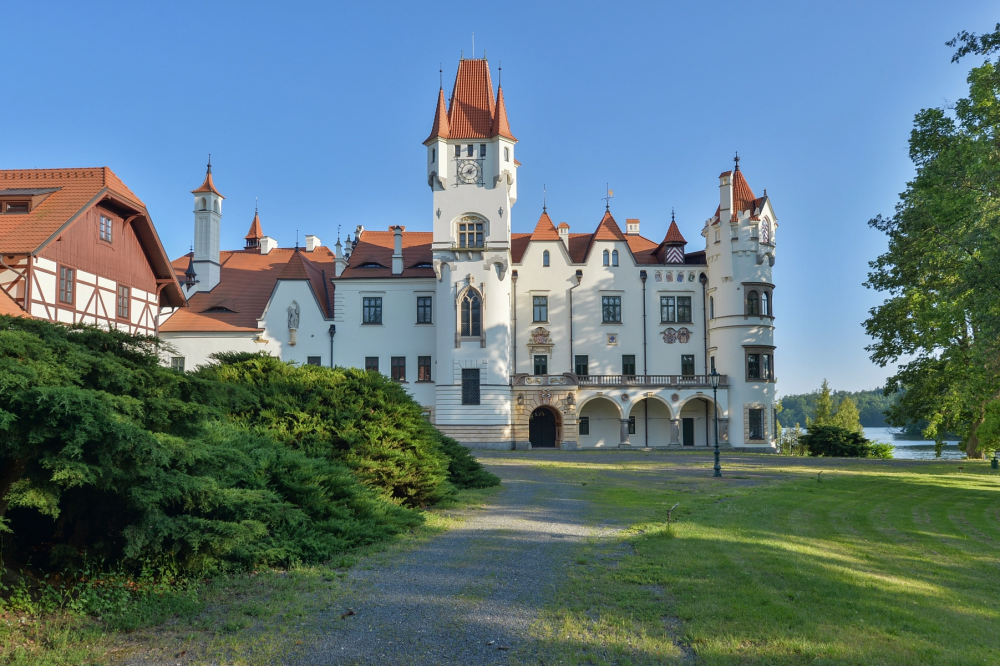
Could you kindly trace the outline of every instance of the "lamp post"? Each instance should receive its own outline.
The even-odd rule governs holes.
[[[714,453],[715,459],[714,472],[713,477],[722,477],[720,461],[719,442],[718,418],[717,395],[717,391],[720,381],[720,374],[713,368],[710,375],[711,385],[713,389],[713,409],[715,412],[714,426],[715,434],[715,440]]]

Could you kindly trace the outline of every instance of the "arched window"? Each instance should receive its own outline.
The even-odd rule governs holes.
[[[608,250],[604,250],[603,253],[603,265],[605,266],[609,266],[610,264],[609,259],[610,255]]]
[[[207,210],[207,200],[204,196],[200,199],[200,203],[199,210]]]
[[[619,254],[617,250],[613,250],[612,253],[612,266],[618,267],[619,263]]]
[[[464,216],[457,221],[456,234],[459,248],[484,248],[484,239],[488,232],[486,221],[481,218],[473,216]]]
[[[765,316],[770,316],[770,300],[768,292],[765,291],[761,293],[761,314]]]
[[[461,337],[477,337],[481,336],[481,316],[482,304],[480,295],[476,290],[470,288],[466,292],[461,301]]]
[[[221,214],[220,203],[218,200],[215,200],[214,205],[214,211],[217,213]]]
[[[758,291],[752,290],[747,293],[747,297],[746,301],[747,305],[747,315],[760,315],[760,307]]]
[[[710,319],[714,319],[715,317],[714,304],[714,297],[710,297],[709,300],[709,313]]]
[[[771,244],[771,236],[770,225],[769,221],[766,219],[762,221],[760,228],[760,242],[764,244]]]
[[[542,258],[543,260],[543,267],[549,267],[550,265],[550,254],[548,250],[544,250]]]

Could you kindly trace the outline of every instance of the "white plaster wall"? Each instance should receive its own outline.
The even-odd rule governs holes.
[[[165,343],[173,347],[176,351],[161,349],[160,354],[164,364],[169,366],[173,356],[181,356],[185,358],[185,369],[190,370],[210,362],[209,356],[214,353],[235,351],[244,352],[254,352],[263,351],[271,353],[270,345],[258,344],[253,342],[256,332],[228,332],[224,333],[202,332],[184,332],[178,333],[164,332],[159,337]]]
[[[621,411],[610,399],[600,397],[587,401],[579,410],[579,417],[589,417],[590,423],[590,435],[579,435],[580,448],[597,448],[618,447],[621,440]]]

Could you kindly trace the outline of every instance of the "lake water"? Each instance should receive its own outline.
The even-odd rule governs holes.
[[[893,454],[896,459],[918,459],[935,460],[935,445],[933,441],[921,440],[898,439],[891,428],[871,428],[864,428],[865,437],[871,440],[893,444],[895,448]],[[957,440],[947,441],[942,451],[941,459],[957,460],[966,458],[964,450],[959,448]]]

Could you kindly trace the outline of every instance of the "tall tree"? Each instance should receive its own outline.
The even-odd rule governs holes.
[[[874,343],[867,347],[873,360],[883,366],[905,359],[888,382],[884,392],[906,391],[888,413],[888,422],[899,427],[924,418],[929,422],[924,434],[940,443],[947,432],[961,434],[969,456],[978,458],[991,444],[979,441],[978,430],[991,412],[986,407],[1000,398],[1000,336],[1000,172],[1000,61],[986,60],[968,75],[969,94],[949,108],[924,109],[917,113],[910,139],[910,156],[917,170],[891,217],[877,216],[868,223],[889,236],[889,250],[872,262],[866,286],[889,295],[885,303],[872,309],[865,326]],[[947,44],[958,48],[951,61],[956,62],[968,55],[988,56],[1000,49],[1000,23],[992,34],[981,36],[963,32]]]
[[[816,408],[812,420],[807,419],[807,427],[813,424],[818,425],[825,425],[829,423],[833,410],[833,405],[830,388],[826,379],[824,379],[821,386],[821,389],[816,401]]]
[[[848,396],[843,398],[839,404],[835,413],[829,418],[828,423],[845,429],[852,432],[863,433],[863,427],[860,420],[860,414],[856,404],[852,398]]]

